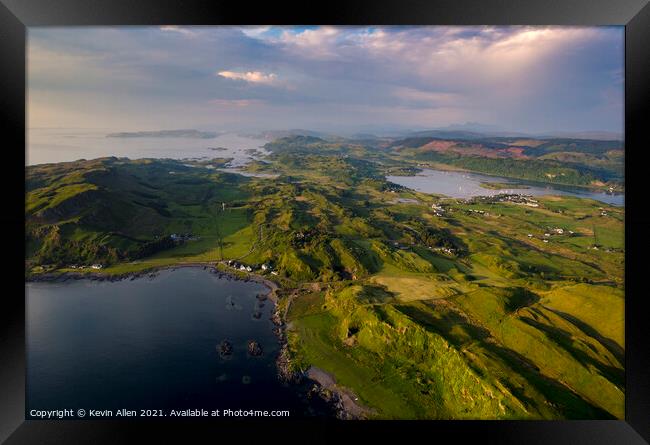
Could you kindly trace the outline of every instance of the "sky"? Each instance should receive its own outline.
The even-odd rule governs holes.
[[[28,127],[33,128],[78,128],[129,131],[190,128],[229,131],[287,129],[307,129],[334,132],[367,132],[396,129],[430,129],[475,122],[496,130],[534,133],[584,131],[623,132],[624,28],[620,27],[290,27],[169,27],[33,27],[28,29]]]

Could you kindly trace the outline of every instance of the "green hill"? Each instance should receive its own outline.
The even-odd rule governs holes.
[[[278,306],[286,311],[289,366],[297,372],[315,366],[334,375],[338,384],[355,394],[373,418],[565,419],[624,418],[624,209],[572,197],[544,196],[535,208],[504,202],[445,199],[391,186],[382,175],[387,165],[410,165],[387,151],[373,152],[371,147],[300,136],[276,141],[262,168],[279,176],[259,178],[219,172],[201,165],[168,160],[131,160],[112,158],[33,166],[26,168],[26,275],[69,271],[74,266],[102,263],[101,274],[120,274],[173,264],[233,260],[252,267],[264,263],[272,265],[274,274],[256,269],[280,285]],[[445,207],[443,214],[432,208],[432,204]]]

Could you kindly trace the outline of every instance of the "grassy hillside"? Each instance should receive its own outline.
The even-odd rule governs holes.
[[[274,178],[251,178],[163,160],[131,161],[113,158],[27,167],[27,275],[102,262],[102,273],[113,274],[184,262],[235,260],[248,265],[271,264],[277,276],[258,270],[281,285],[279,306],[286,311],[290,367],[301,372],[313,365],[334,375],[339,385],[353,392],[375,418],[622,418],[624,414],[624,254],[623,209],[572,197],[544,197],[535,208],[507,202],[445,199],[389,186],[382,175],[387,165],[409,165],[386,151],[370,154],[371,146],[328,142],[313,137],[293,137],[270,143],[271,156],[249,169],[276,173]],[[180,241],[170,235],[185,235]]]
[[[560,184],[622,189],[623,185],[624,155],[623,142],[576,139],[537,139],[501,138],[445,139],[430,137],[413,137],[394,141],[389,146],[401,159],[444,164],[473,171],[508,177]]]
[[[98,262],[106,265],[141,258],[162,250],[167,250],[179,244],[168,237],[172,234],[192,234],[195,239],[171,249],[179,252],[202,251],[212,247],[217,233],[224,238],[248,225],[247,209],[241,206],[241,200],[247,198],[246,177],[224,173],[215,173],[207,169],[190,167],[174,161],[131,161],[113,158],[34,166],[27,169],[26,226],[28,264],[63,266],[78,263],[88,264]],[[227,205],[228,211],[222,212],[222,202]]]

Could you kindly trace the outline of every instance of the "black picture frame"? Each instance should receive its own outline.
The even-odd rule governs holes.
[[[3,139],[1,189],[4,193],[0,221],[3,236],[4,282],[2,293],[0,356],[0,439],[9,444],[30,443],[119,443],[135,438],[189,442],[187,434],[208,434],[213,441],[223,440],[224,432],[238,432],[245,443],[251,438],[269,441],[336,442],[356,436],[376,435],[388,440],[415,440],[417,432],[435,442],[448,440],[506,444],[527,443],[643,444],[650,440],[650,350],[646,342],[650,329],[646,318],[643,274],[647,264],[643,255],[649,245],[650,218],[644,213],[643,171],[646,167],[650,108],[650,6],[647,0],[457,0],[431,1],[417,0],[331,1],[280,6],[277,2],[254,4],[221,1],[181,0],[112,1],[108,0],[0,0],[0,110]],[[88,421],[25,421],[25,393],[24,264],[20,259],[24,254],[24,218],[24,185],[25,111],[25,57],[26,27],[84,25],[161,25],[166,24],[190,25],[257,24],[326,24],[339,25],[420,24],[471,25],[625,25],[626,263],[626,412],[624,421],[452,421],[380,422],[291,421],[210,423],[199,421],[187,423]]]

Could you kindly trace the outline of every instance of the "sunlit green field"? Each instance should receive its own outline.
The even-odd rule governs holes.
[[[210,263],[235,259],[247,265],[270,264],[278,275],[256,270],[282,284],[279,307],[287,307],[288,348],[293,371],[303,372],[313,365],[333,375],[338,385],[352,393],[372,418],[487,419],[599,419],[624,417],[624,209],[573,197],[548,196],[539,199],[540,207],[441,198],[404,189],[394,191],[384,178],[384,166],[397,164],[396,155],[367,150],[364,146],[299,140],[276,144],[266,163],[252,164],[249,169],[279,174],[276,178],[251,178],[182,165],[173,161],[133,161],[110,159],[38,166],[28,168],[26,268],[27,277],[48,272],[123,274],[179,264]],[[171,242],[170,234],[192,235],[186,241]],[[444,216],[436,216],[431,204],[444,205]],[[101,263],[102,270],[71,267]]]

